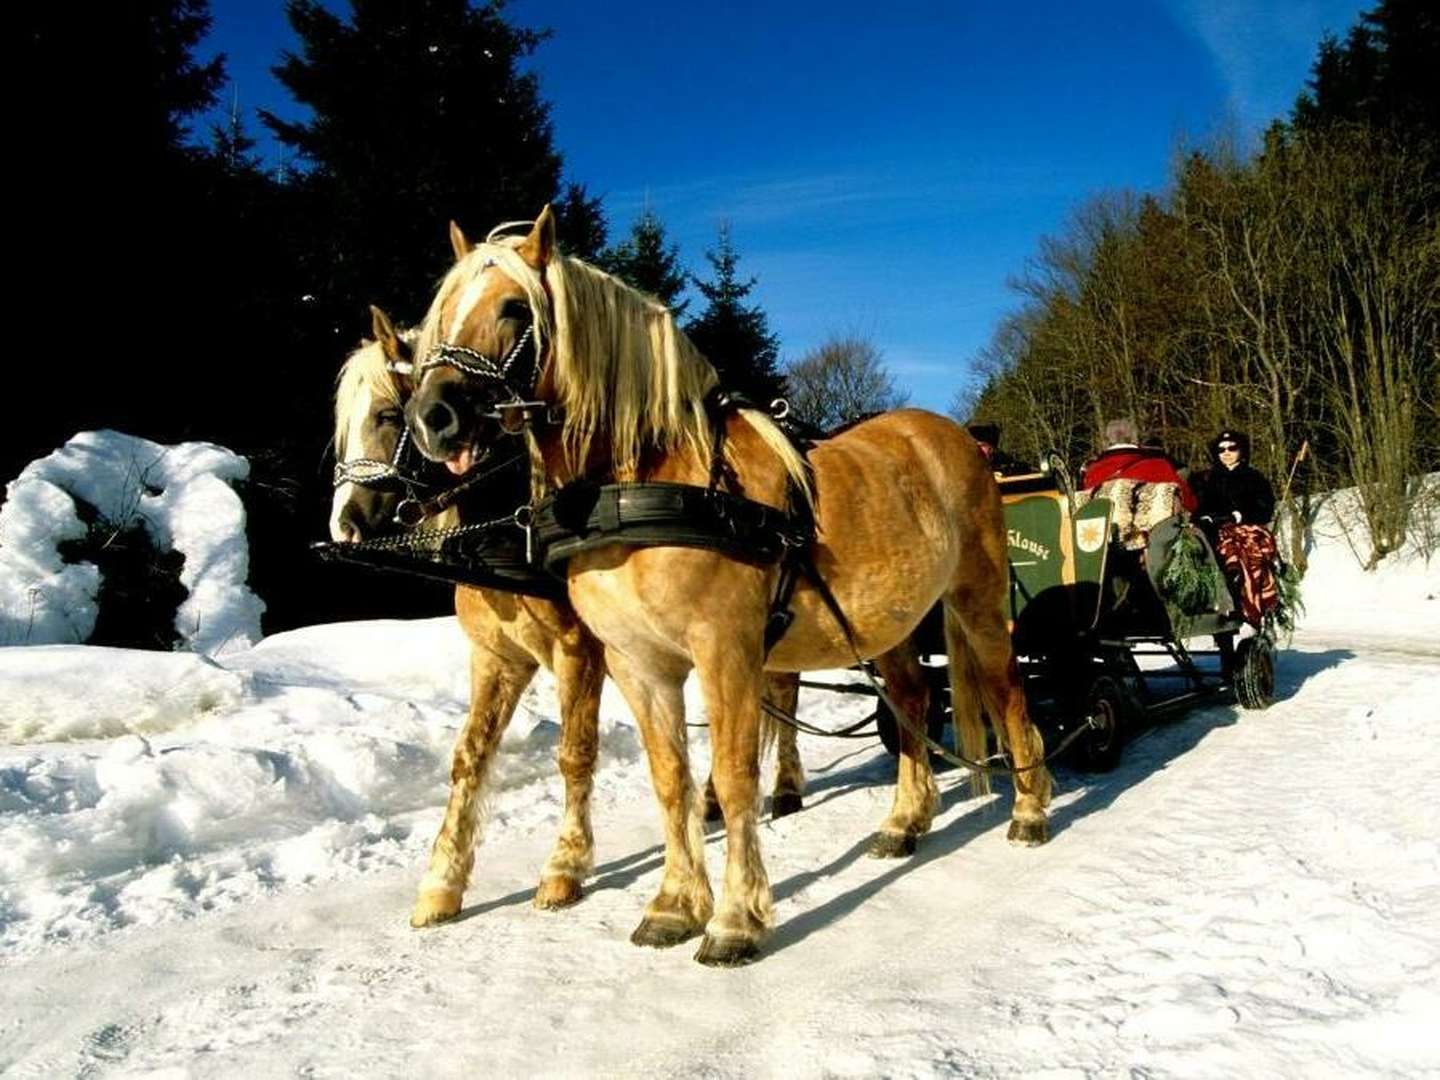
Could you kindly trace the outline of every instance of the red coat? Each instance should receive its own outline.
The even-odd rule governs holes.
[[[1178,485],[1181,502],[1187,511],[1194,512],[1197,506],[1197,498],[1168,457],[1160,450],[1138,447],[1117,447],[1105,451],[1083,469],[1080,486],[1084,489],[1092,489],[1111,479],[1122,478],[1142,482],[1174,483]]]

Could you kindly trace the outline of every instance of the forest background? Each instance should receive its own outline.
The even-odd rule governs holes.
[[[261,122],[291,152],[279,170],[262,165],[242,116],[204,133],[188,126],[216,104],[225,82],[224,60],[196,60],[210,23],[205,0],[94,5],[82,25],[61,7],[22,12],[14,139],[29,166],[15,170],[22,354],[10,387],[12,427],[0,448],[0,480],[81,430],[106,426],[160,440],[213,439],[248,456],[252,586],[267,601],[266,631],[335,618],[443,611],[448,594],[314,566],[305,547],[322,532],[328,485],[325,417],[339,360],[356,341],[357,314],[380,298],[402,319],[417,319],[449,257],[436,222],[454,219],[474,238],[523,207],[556,204],[564,247],[674,304],[693,279],[704,303],[681,319],[730,384],[763,401],[782,392],[825,425],[905,400],[873,342],[844,335],[779,370],[779,346],[723,227],[702,280],[689,278],[657,215],[648,211],[614,239],[601,200],[565,173],[540,85],[523,67],[544,36],[511,24],[499,4],[473,8],[466,0],[354,1],[342,16],[310,0],[286,5],[301,48],[277,63],[280,80],[312,118],[299,122],[265,114]],[[1320,41],[1310,86],[1252,155],[1219,141],[1178,154],[1164,194],[1098,193],[1040,247],[1016,285],[1023,300],[979,358],[956,358],[956,417],[1000,423],[1008,450],[1034,461],[1053,448],[1075,464],[1094,450],[1098,425],[1124,412],[1183,462],[1203,461],[1206,440],[1225,424],[1252,431],[1257,464],[1283,485],[1293,472],[1291,510],[1303,523],[1319,490],[1358,487],[1371,562],[1399,546],[1425,493],[1415,478],[1440,466],[1440,101],[1431,84],[1440,56],[1440,17],[1422,0],[1384,0],[1341,38]],[[94,558],[124,552],[113,523],[95,521]],[[482,169],[462,148],[489,146]]]

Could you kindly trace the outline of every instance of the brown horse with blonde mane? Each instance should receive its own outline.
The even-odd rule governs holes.
[[[665,865],[662,882],[631,939],[639,945],[669,946],[704,932],[696,958],[709,965],[752,960],[773,921],[771,893],[759,846],[757,798],[761,703],[767,676],[851,665],[856,655],[875,659],[890,696],[905,713],[895,801],[870,844],[875,856],[907,855],[931,825],[940,800],[923,740],[927,688],[909,637],[928,609],[942,600],[959,743],[971,760],[985,755],[982,702],[1014,762],[1015,795],[1009,838],[1022,844],[1045,840],[1050,786],[1041,737],[1028,717],[1003,611],[1009,575],[999,491],[974,441],[955,422],[909,408],[881,415],[816,445],[805,460],[767,415],[749,408],[731,409],[714,421],[705,401],[718,378],[663,305],[556,249],[554,218],[548,206],[526,236],[476,246],[447,274],[429,310],[417,348],[421,377],[406,416],[421,452],[454,468],[474,458],[495,427],[483,418],[526,419],[539,476],[552,490],[575,480],[673,482],[705,486],[711,477],[716,423],[723,424],[723,451],[730,490],[782,511],[794,491],[811,504],[817,532],[810,557],[854,631],[847,635],[814,582],[802,579],[791,600],[794,622],[767,655],[763,636],[779,568],[701,548],[612,544],[577,554],[568,564],[569,599],[583,624],[603,643],[607,668],[637,717],[664,821]],[[694,669],[710,719],[714,782],[727,830],[724,889],[717,906],[706,874],[699,793],[687,761],[682,686]],[[520,359],[533,343],[533,364]]]
[[[411,918],[412,926],[425,926],[457,915],[473,866],[486,782],[503,734],[527,686],[541,666],[555,674],[561,723],[558,763],[565,787],[564,812],[560,831],[533,898],[537,908],[566,908],[581,898],[583,882],[594,866],[590,802],[598,748],[598,712],[604,673],[602,649],[566,606],[498,590],[460,586],[454,591],[457,618],[470,643],[471,704],[453,752],[451,794]],[[372,309],[375,339],[350,354],[337,381],[335,446],[337,462],[390,461],[404,430],[401,414],[413,387],[407,373],[410,345],[380,309]],[[337,484],[331,516],[331,538],[340,542],[365,540],[383,526],[399,502],[399,494],[346,482]]]
[[[541,666],[555,675],[561,724],[558,764],[566,792],[560,832],[542,871],[533,902],[542,909],[564,908],[581,899],[583,882],[594,867],[590,802],[598,750],[598,710],[604,670],[600,644],[581,627],[568,604],[463,584],[455,590],[456,616],[471,645],[471,706],[453,751],[451,796],[411,918],[412,926],[427,926],[457,915],[472,869],[487,778],[503,734],[523,692]],[[330,533],[336,542],[357,542],[373,537],[388,526],[401,499],[394,486],[373,487],[350,480],[359,462],[398,464],[396,450],[404,431],[402,412],[414,388],[410,370],[415,333],[399,333],[384,312],[372,307],[372,339],[349,355],[336,382],[334,442],[340,477],[332,503]],[[776,817],[800,809],[804,779],[792,730],[776,730],[777,770],[772,806]],[[792,682],[777,688],[774,701],[793,711],[797,686]],[[454,506],[424,526],[439,527],[460,523]],[[464,235],[452,227],[452,241],[459,257],[469,250]],[[504,513],[512,507],[490,506],[484,510]]]

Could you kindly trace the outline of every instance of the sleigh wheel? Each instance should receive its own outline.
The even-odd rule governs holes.
[[[1242,707],[1249,710],[1260,710],[1266,708],[1274,702],[1274,646],[1268,638],[1261,636],[1245,638],[1239,643],[1235,660],[1234,688],[1237,700]]]
[[[1109,675],[1096,678],[1086,698],[1085,715],[1090,718],[1091,728],[1079,741],[1079,756],[1082,767],[1094,772],[1104,772],[1112,770],[1118,762],[1131,719],[1132,708],[1129,696],[1121,684]]]

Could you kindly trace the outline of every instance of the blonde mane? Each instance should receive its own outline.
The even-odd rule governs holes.
[[[337,376],[334,413],[335,425],[333,440],[337,461],[346,460],[352,420],[362,403],[361,396],[367,392],[371,400],[400,406],[405,405],[402,393],[394,372],[389,369],[387,359],[379,342],[367,340],[348,356]],[[412,329],[399,332],[401,340],[413,346],[420,332]]]
[[[443,280],[424,322],[417,350],[421,358],[442,341],[441,315],[450,298],[477,281],[492,266],[502,271],[521,287],[533,312],[537,354],[543,357],[549,348],[557,403],[565,411],[562,438],[567,467],[580,473],[598,437],[608,441],[615,478],[622,481],[635,479],[645,450],[692,454],[698,461],[708,461],[713,436],[704,397],[719,382],[714,368],[682,332],[667,306],[583,261],[555,253],[542,276],[517,253],[523,238],[509,238],[478,245],[457,263]],[[769,417],[752,409],[741,412],[809,499],[810,484],[805,461]]]

